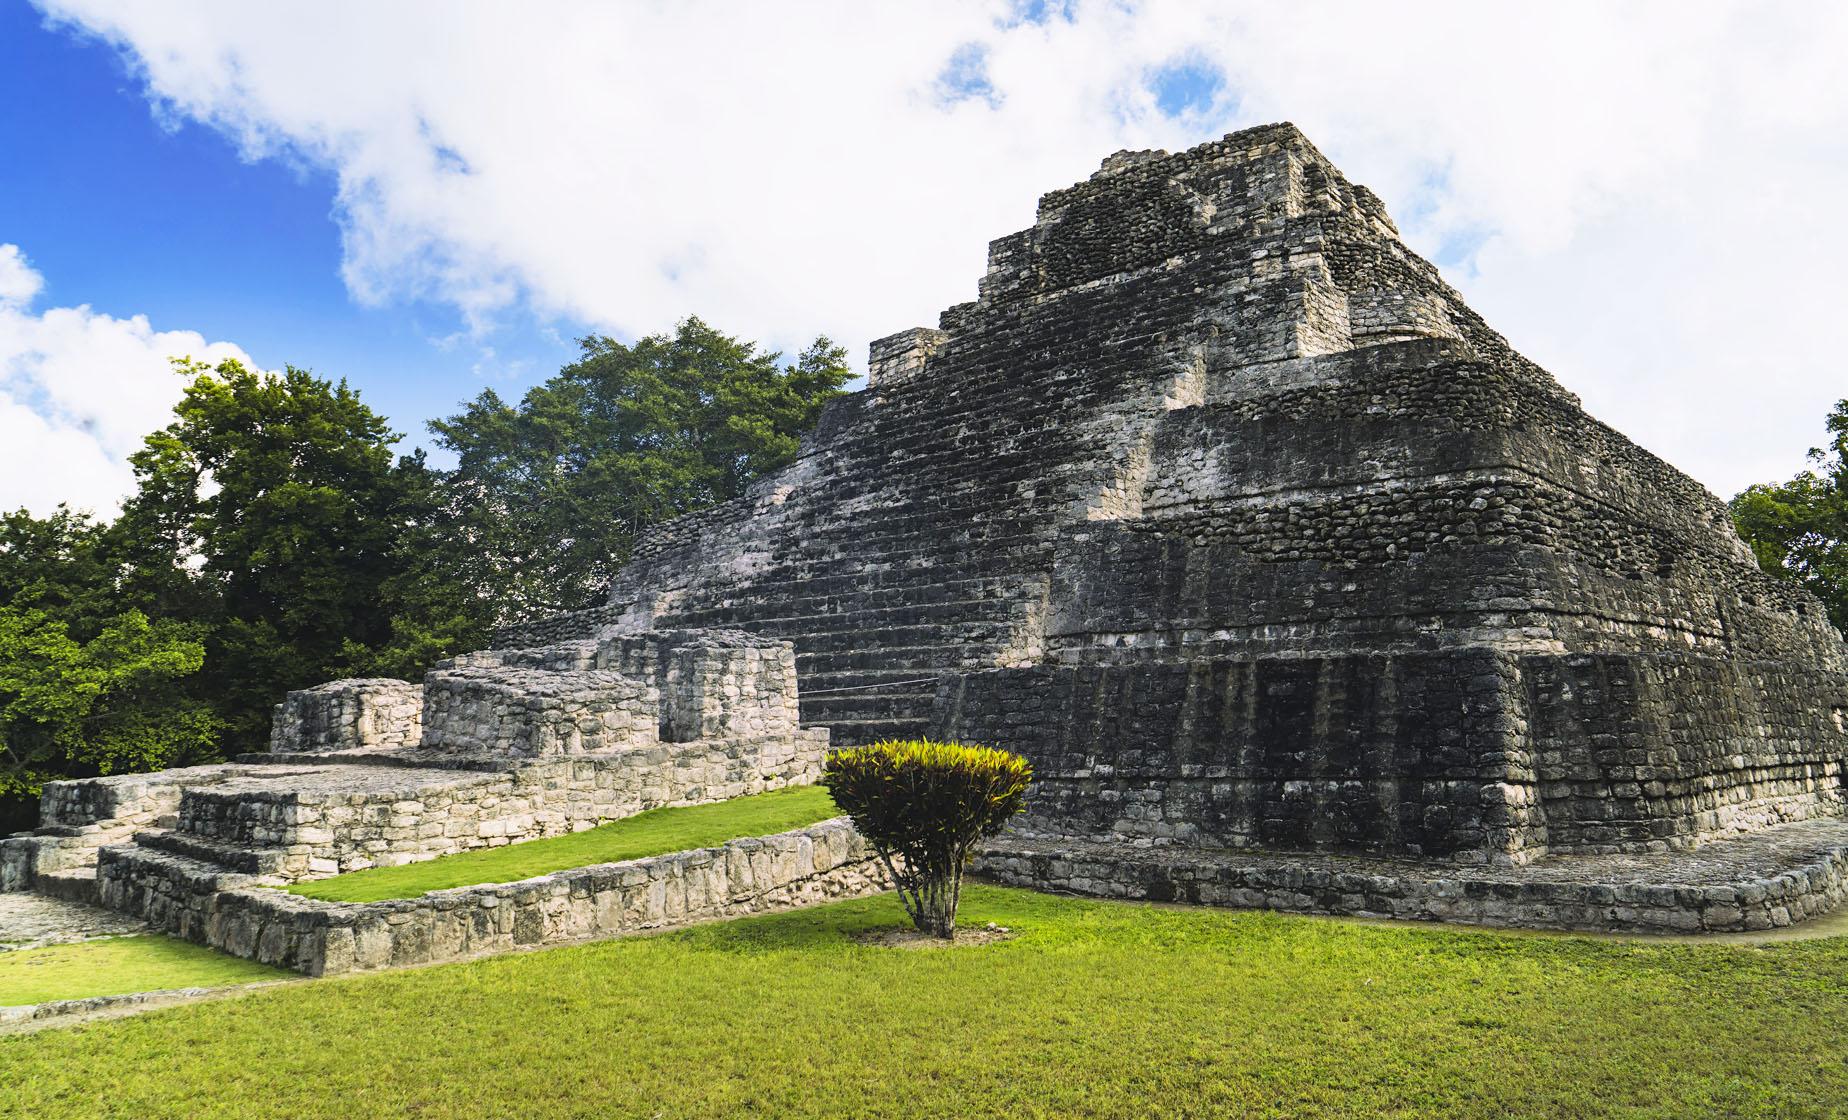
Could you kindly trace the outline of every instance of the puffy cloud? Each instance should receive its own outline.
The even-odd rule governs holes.
[[[62,501],[109,517],[134,485],[127,459],[145,434],[165,424],[184,383],[170,369],[170,357],[191,357],[214,363],[229,357],[251,363],[242,349],[225,342],[209,343],[195,331],[155,331],[145,316],[121,319],[81,306],[32,311],[31,302],[44,283],[15,244],[0,245],[0,510],[27,508],[43,516]]]
[[[47,1],[56,17],[118,45],[162,112],[211,123],[256,157],[303,158],[336,171],[349,288],[365,301],[431,297],[453,303],[486,330],[502,315],[563,316],[623,334],[657,330],[687,312],[789,347],[819,328],[849,343],[932,320],[940,307],[972,296],[987,239],[1027,225],[1038,193],[1081,179],[1117,147],[1180,147],[1245,124],[1294,119],[1354,178],[1380,191],[1415,247],[1438,259],[1494,323],[1610,421],[1723,491],[1795,468],[1839,389],[1820,313],[1848,298],[1836,261],[1848,243],[1835,201],[1848,187],[1848,93],[1837,62],[1848,50],[1848,10],[1838,5],[1351,3],[1257,5],[1083,0],[1068,4],[365,4]]]

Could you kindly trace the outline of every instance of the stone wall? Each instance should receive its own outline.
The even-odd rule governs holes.
[[[705,803],[818,781],[827,733],[813,730],[780,740],[712,740],[682,744],[656,744],[609,755],[550,755],[526,764],[483,772],[436,768],[330,765],[311,769],[255,768],[249,776],[185,791],[171,832],[142,832],[136,839],[149,847],[216,862],[239,871],[290,880],[419,861],[443,855],[568,833],[658,807]]]
[[[442,662],[426,679],[427,747],[451,751],[532,754],[621,749],[654,741],[683,742],[711,738],[788,738],[800,727],[796,664],[792,644],[732,629],[654,631],[530,647],[477,651]]]
[[[363,749],[390,749],[417,745],[421,736],[422,689],[414,683],[388,678],[364,678],[333,681],[310,689],[292,691],[274,708],[270,746],[272,753],[303,753]]]
[[[1531,736],[1525,746],[1536,774],[1549,843],[1558,851],[1603,852],[1685,849],[1795,821],[1841,817],[1848,802],[1844,779],[1848,739],[1838,714],[1848,710],[1848,678],[1811,672],[1787,664],[1723,661],[1704,657],[1605,655],[1521,658],[1523,718]]]
[[[523,948],[572,942],[865,894],[885,889],[884,875],[868,846],[843,818],[773,836],[735,840],[719,847],[575,869],[515,883],[442,890],[415,899],[362,904],[330,903],[249,887],[250,877],[226,874],[179,855],[126,848],[106,849],[99,871],[102,898],[114,909],[143,916],[159,929],[236,955],[318,976],[460,959]]]
[[[1037,773],[1021,835],[1162,845],[1340,851],[1516,866],[1550,854],[1683,850],[1786,823],[1843,816],[1847,736],[1834,713],[1848,711],[1848,679],[1766,663],[1740,663],[1690,655],[1516,655],[1476,649],[1412,654],[1143,663],[992,671],[953,679],[940,693],[933,735],[1014,749],[1031,759]]]
[[[424,727],[423,747],[433,751],[527,757],[593,753],[645,746],[657,740],[659,698],[653,686],[615,672],[595,669],[567,672],[501,667],[435,670],[427,674],[423,688]]]
[[[624,608],[601,605],[591,608],[498,627],[493,630],[491,644],[496,649],[504,649],[543,646],[574,640],[601,638],[624,621]]]
[[[1128,844],[1350,851],[1476,863],[1519,864],[1546,852],[1546,836],[1527,758],[1512,748],[1522,733],[1519,672],[1510,657],[1480,649],[1469,653],[996,670],[955,678],[940,692],[932,737],[979,742],[1024,754],[1036,770],[1026,813],[1013,830],[1024,836],[1116,841]]]
[[[656,631],[610,640],[610,663],[625,675],[655,684],[660,704],[659,736],[665,741],[680,742],[706,738],[784,738],[794,734],[800,725],[794,648],[791,643],[759,638],[740,631],[710,630],[702,631]]]
[[[1454,922],[1478,925],[1655,934],[1723,933],[1777,929],[1837,910],[1848,897],[1848,844],[1833,821],[1792,827],[1786,835],[1766,834],[1722,843],[1700,861],[1588,860],[1503,870],[1436,868],[1400,860],[1203,850],[1181,846],[1138,848],[1123,845],[1017,839],[998,842],[975,861],[975,870],[1000,882],[1096,896],[1388,919]]]

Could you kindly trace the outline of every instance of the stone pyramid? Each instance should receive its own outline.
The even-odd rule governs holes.
[[[977,299],[873,344],[867,388],[832,404],[796,462],[736,502],[669,523],[643,542],[602,609],[504,631],[500,644],[531,645],[622,629],[736,627],[794,641],[805,724],[830,726],[838,743],[928,732],[1023,750],[1039,771],[1030,814],[988,860],[998,874],[1115,893],[1217,897],[1263,877],[1233,855],[1304,852],[1501,870],[1596,855],[1656,858],[1674,880],[1676,852],[1811,821],[1809,855],[1828,863],[1842,810],[1848,651],[1814,599],[1758,570],[1719,501],[1688,477],[1584,413],[1576,397],[1513,350],[1404,244],[1377,197],[1344,178],[1291,124],[1245,130],[1181,153],[1119,152],[1087,181],[1042,197],[1034,227],[992,242]],[[1300,857],[1262,874],[1302,875]],[[1310,908],[1382,910],[1352,901]],[[1336,876],[1370,868],[1314,864]]]

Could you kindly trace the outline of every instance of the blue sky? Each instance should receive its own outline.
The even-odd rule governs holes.
[[[860,364],[870,338],[935,321],[941,308],[973,297],[989,240],[1029,225],[1038,195],[1085,178],[1115,149],[1183,148],[1247,125],[1292,119],[1354,180],[1379,193],[1412,248],[1438,263],[1478,311],[1603,418],[1723,494],[1798,470],[1842,384],[1831,324],[1848,298],[1848,228],[1835,201],[1848,191],[1847,7],[1830,3],[1562,3],[1538,9],[1447,0],[1283,6],[1164,0],[951,0],[929,5],[679,3],[667,5],[328,0],[306,7],[229,0],[0,0],[0,448],[0,509],[70,501],[107,512],[132,483],[124,460],[178,395],[164,359],[176,349],[347,378],[410,439],[487,386],[513,397],[572,358],[577,335],[660,332],[690,313],[787,353],[826,332]]]
[[[413,442],[426,438],[422,424],[489,386],[510,396],[572,359],[584,324],[511,316],[481,340],[456,340],[466,325],[454,308],[435,302],[402,301],[381,307],[362,307],[341,279],[342,246],[335,208],[336,176],[304,159],[246,161],[230,137],[169,113],[159,119],[115,49],[95,38],[47,28],[44,15],[24,0],[0,0],[0,103],[16,109],[0,114],[0,150],[16,172],[0,176],[0,241],[18,244],[44,281],[40,304],[87,305],[116,317],[146,315],[157,329],[183,328],[234,342],[267,369],[291,363],[330,378],[346,377]]]

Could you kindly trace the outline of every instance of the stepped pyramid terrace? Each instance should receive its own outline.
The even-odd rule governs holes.
[[[39,833],[4,842],[4,886],[99,900],[197,940],[315,972],[427,959],[878,889],[869,850],[843,821],[677,865],[467,891],[343,908],[256,887],[568,831],[658,805],[699,803],[816,779],[825,746],[923,734],[1022,751],[1037,769],[1027,813],[981,856],[977,869],[1006,882],[1123,897],[1553,928],[1710,931],[1781,927],[1834,908],[1848,889],[1848,649],[1813,597],[1760,571],[1713,494],[1587,414],[1554,377],[1514,352],[1399,236],[1378,197],[1345,179],[1292,125],[1252,128],[1181,153],[1118,152],[1084,183],[1045,195],[1032,228],[993,241],[977,299],[872,344],[867,387],[832,403],[795,462],[731,503],[664,524],[645,538],[599,608],[503,628],[490,650],[453,659],[422,682],[348,681],[293,695],[279,707],[271,752],[217,767],[51,784]]]

